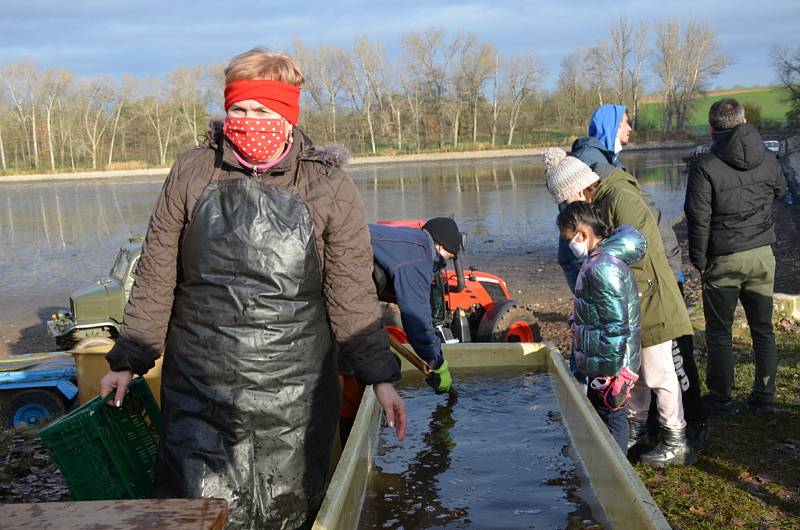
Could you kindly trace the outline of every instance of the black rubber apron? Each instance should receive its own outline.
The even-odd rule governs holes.
[[[167,339],[162,380],[163,429],[159,459],[159,493],[171,497],[219,497],[229,501],[229,528],[301,528],[311,524],[324,496],[339,405],[339,394],[334,346],[326,312],[312,220],[305,202],[294,188],[273,187],[256,179],[242,176],[219,180],[219,152],[214,175],[202,194],[180,245],[179,276]]]

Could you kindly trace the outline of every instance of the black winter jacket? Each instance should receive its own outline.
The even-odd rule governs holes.
[[[709,258],[743,251],[774,243],[775,239],[772,215],[773,199],[784,194],[785,178],[774,155],[766,150],[755,126],[745,123],[734,128],[713,133],[711,152],[702,156],[690,170],[684,206],[689,233],[689,251],[692,264],[702,273],[707,267]]]

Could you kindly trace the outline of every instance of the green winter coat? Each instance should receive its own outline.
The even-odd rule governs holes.
[[[642,197],[638,182],[635,178],[622,169],[615,169],[601,181],[593,197],[592,201],[601,211],[614,229],[628,223],[638,230],[647,239],[647,253],[644,258],[630,266],[638,285],[641,307],[642,347],[648,347],[670,341],[693,332],[686,307],[674,276],[667,261],[657,222]]]

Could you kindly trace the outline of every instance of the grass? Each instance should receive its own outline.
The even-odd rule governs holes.
[[[731,528],[764,529],[800,529],[800,335],[798,325],[782,315],[776,315],[777,341],[779,357],[776,402],[778,414],[770,415],[752,413],[744,404],[753,381],[754,371],[749,332],[741,314],[734,329],[734,348],[737,360],[734,398],[740,406],[737,416],[710,419],[710,440],[708,449],[701,454],[696,465],[658,470],[636,465],[637,471],[673,528],[688,530]],[[705,348],[702,336],[702,310],[695,306],[692,317],[698,334],[698,364],[701,380],[705,379]]]
[[[724,97],[732,97],[744,104],[750,103],[760,107],[762,121],[769,121],[784,126],[786,122],[786,114],[790,109],[789,103],[785,101],[785,91],[779,88],[766,88],[761,90],[744,89],[740,92],[732,91],[726,91]],[[723,95],[715,94],[699,98],[693,101],[689,124],[690,132],[697,134],[707,134],[707,114],[711,104],[720,99]],[[640,122],[651,127],[658,127],[660,122],[660,114],[663,107],[661,103],[654,102],[642,105],[640,115]]]

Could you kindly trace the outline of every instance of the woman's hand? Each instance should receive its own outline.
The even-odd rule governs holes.
[[[378,383],[373,385],[373,389],[379,402],[382,405],[389,427],[395,429],[398,439],[404,440],[406,431],[407,419],[404,402],[395,389],[392,383]]]
[[[116,390],[116,394],[113,403],[115,406],[120,407],[125,396],[128,390],[128,385],[131,380],[133,375],[131,371],[110,371],[100,380],[100,396],[104,398],[111,393]]]

